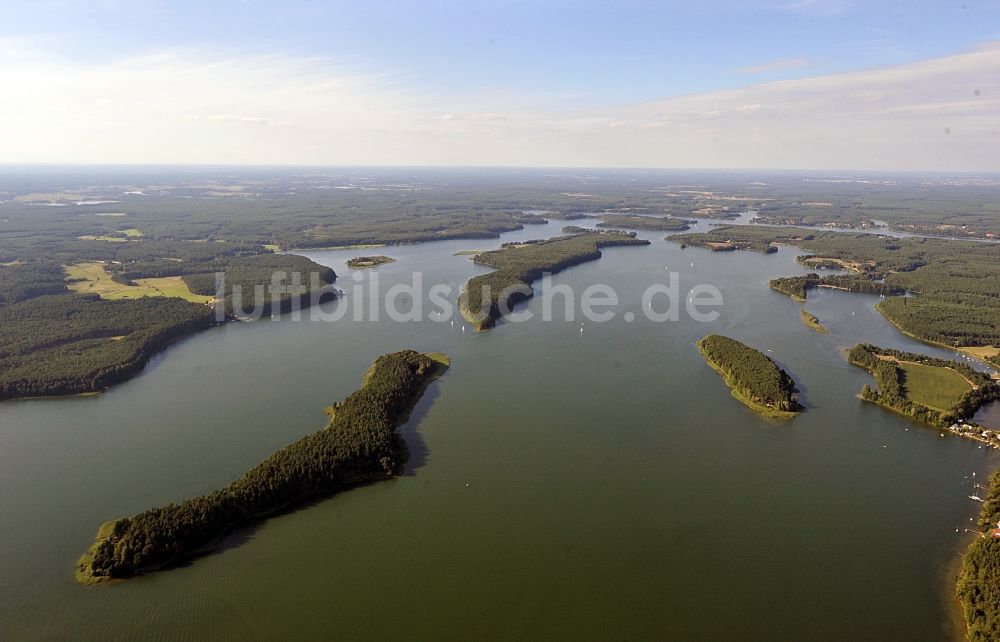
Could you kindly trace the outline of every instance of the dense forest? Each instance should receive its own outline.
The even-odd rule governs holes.
[[[257,311],[264,315],[288,311],[294,307],[306,307],[311,304],[314,293],[319,304],[321,293],[323,299],[334,298],[335,294],[325,289],[336,280],[337,275],[331,268],[320,265],[305,257],[285,254],[263,254],[233,258],[220,271],[224,276],[225,311],[229,315],[242,315]],[[216,274],[186,274],[183,279],[193,293],[209,296],[218,296]],[[239,305],[234,305],[234,287],[240,294]],[[274,285],[282,291],[272,292],[271,281],[278,281]]]
[[[180,338],[209,327],[215,323],[215,315],[210,307],[174,298],[151,297],[132,300],[103,300],[95,295],[64,295],[40,296],[14,305],[0,306],[0,400],[18,397],[73,394],[98,391],[137,374],[153,354]]]
[[[721,373],[737,398],[756,410],[768,409],[775,412],[777,416],[793,414],[804,410],[795,397],[797,390],[793,379],[771,359],[759,351],[729,337],[713,334],[705,337],[698,342],[699,349],[710,365]]]
[[[14,304],[35,297],[51,294],[66,293],[65,274],[59,265],[48,263],[32,262],[34,263],[15,263],[10,265],[0,266],[0,306]]]
[[[876,389],[865,383],[861,393],[863,399],[881,404],[924,423],[940,428],[948,427],[958,421],[970,421],[982,405],[1000,399],[1000,385],[986,374],[974,369],[962,362],[940,359],[925,355],[883,348],[869,344],[858,344],[849,353],[848,357],[850,362],[869,371],[875,379]],[[903,362],[950,369],[959,373],[972,384],[972,388],[965,392],[953,407],[941,410],[929,407],[910,398],[907,389],[907,375],[898,362]]]
[[[991,474],[988,491],[983,503],[976,529],[981,535],[974,539],[963,557],[956,592],[962,607],[968,639],[974,642],[991,642],[1000,639],[1000,539],[993,536],[994,529],[1000,528],[1000,469]]]
[[[815,273],[811,273],[806,275],[774,279],[769,282],[770,287],[799,301],[805,301],[809,288],[830,288],[868,294],[879,294],[889,296],[903,295],[905,291],[902,287],[878,281],[863,275],[827,275],[821,276]]]
[[[496,268],[494,272],[474,277],[468,281],[459,299],[460,308],[464,317],[479,330],[491,328],[502,315],[504,309],[509,310],[516,303],[531,297],[534,293],[529,283],[539,278],[545,273],[555,273],[574,265],[600,258],[602,247],[629,245],[648,245],[649,241],[636,239],[634,233],[630,234],[614,231],[604,232],[593,232],[515,245],[508,245],[498,250],[483,252],[472,259],[477,263]]]
[[[362,387],[331,408],[332,419],[326,428],[308,435],[271,455],[225,488],[177,504],[173,503],[105,524],[92,548],[78,561],[77,580],[86,583],[132,576],[192,553],[217,540],[232,528],[308,499],[327,496],[353,485],[384,479],[400,474],[407,459],[407,448],[396,428],[403,422],[429,382],[448,366],[447,357],[408,350],[380,356],[365,375]]]
[[[668,237],[671,241],[685,244],[770,243],[777,242],[794,245],[813,253],[808,262],[851,267],[858,274],[848,277],[825,276],[820,279],[833,283],[839,278],[864,279],[883,285],[873,286],[886,293],[909,291],[913,297],[891,297],[880,303],[878,309],[903,331],[919,339],[949,346],[1000,346],[1000,244],[955,241],[931,238],[897,238],[879,235],[813,231],[797,228],[780,228],[757,226],[724,226],[703,234],[685,234]],[[795,286],[796,282],[778,279],[778,283],[800,296],[802,289]]]

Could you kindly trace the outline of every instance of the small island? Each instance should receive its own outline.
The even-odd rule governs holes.
[[[347,267],[354,269],[362,269],[375,267],[386,264],[393,263],[397,259],[383,255],[376,255],[372,256],[361,256],[349,259],[346,262]]]
[[[208,548],[234,528],[311,499],[326,497],[351,486],[387,479],[401,473],[408,456],[406,445],[396,429],[404,422],[428,385],[448,367],[447,355],[407,350],[380,356],[364,376],[362,387],[327,410],[331,418],[327,427],[306,436],[275,453],[223,489],[175,504],[154,508],[134,516],[105,523],[98,532],[95,542],[77,563],[76,580],[88,585],[128,577],[157,569]]]
[[[792,378],[771,359],[759,351],[729,337],[713,334],[702,338],[697,344],[708,365],[720,373],[731,390],[733,396],[750,408],[764,417],[776,419],[790,419],[804,410],[795,396],[798,391]]]
[[[817,317],[803,308],[800,308],[800,318],[805,325],[812,330],[820,334],[829,334],[829,331],[822,325]]]
[[[571,266],[600,258],[602,247],[648,245],[649,241],[636,239],[635,234],[616,231],[601,232],[589,231],[584,233],[545,240],[534,240],[521,243],[506,244],[498,250],[488,251],[472,257],[474,262],[496,268],[494,272],[474,277],[468,281],[459,299],[461,315],[479,331],[492,328],[497,320],[516,303],[530,298],[534,292],[529,283],[548,273],[556,273]]]
[[[599,228],[630,229],[648,231],[686,231],[697,222],[684,219],[655,216],[632,215],[626,214],[607,214],[600,216],[600,221],[595,225]]]
[[[995,431],[985,430],[971,423],[971,419],[983,404],[1000,399],[1000,385],[987,374],[976,370],[964,363],[931,357],[926,355],[878,347],[870,344],[858,344],[847,354],[850,363],[865,369],[875,378],[876,388],[865,384],[860,395],[862,399],[872,402],[936,428],[946,430],[958,435],[995,446],[1000,445],[1000,435]]]

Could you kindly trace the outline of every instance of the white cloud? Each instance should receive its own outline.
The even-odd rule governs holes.
[[[557,111],[526,94],[446,97],[401,90],[393,75],[359,75],[330,61],[279,56],[221,57],[195,51],[166,52],[104,65],[84,65],[48,58],[19,41],[0,41],[0,160],[9,162],[234,163],[287,164],[432,164],[905,169],[1000,171],[1000,92],[990,80],[1000,76],[1000,45],[992,44],[969,52],[916,63],[836,75],[764,83],[741,88],[600,109]]]

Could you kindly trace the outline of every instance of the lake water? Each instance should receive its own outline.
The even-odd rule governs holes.
[[[489,333],[461,332],[462,323],[371,321],[297,322],[289,318],[229,324],[190,338],[157,357],[141,376],[98,397],[2,403],[0,411],[0,639],[164,640],[185,639],[678,639],[943,640],[957,636],[949,573],[969,539],[956,533],[980,508],[968,499],[973,471],[981,481],[1000,461],[992,450],[915,424],[854,397],[870,378],[844,361],[841,351],[859,341],[950,356],[898,334],[874,309],[877,298],[826,290],[812,293],[807,307],[831,330],[827,337],[813,333],[800,322],[797,303],[766,288],[769,277],[803,273],[792,247],[772,255],[683,249],[651,232],[652,246],[606,249],[603,258],[557,274],[554,284],[614,286],[621,300],[616,320],[579,329],[579,321],[503,323]],[[454,365],[425,395],[404,431],[413,455],[406,476],[347,492],[232,535],[224,548],[176,569],[110,585],[86,588],[73,582],[72,568],[102,522],[222,487],[272,451],[325,424],[324,407],[352,392],[376,355],[404,348],[448,352]],[[725,333],[771,353],[799,382],[808,411],[784,425],[763,421],[732,398],[719,376],[704,364],[693,343],[707,332]],[[453,241],[385,249],[398,262],[377,268],[383,291],[421,271],[425,282],[459,286],[482,269],[454,251],[495,247],[500,241]],[[716,322],[651,323],[642,317],[641,292],[668,272],[679,271],[683,291],[700,282],[718,286],[726,301]],[[344,290],[356,285],[343,262],[362,250],[305,253],[337,270]],[[561,222],[504,235],[503,241],[558,235]],[[540,314],[542,291],[525,308]]]
[[[975,416],[974,420],[984,426],[1000,430],[1000,402],[993,402],[982,407]]]

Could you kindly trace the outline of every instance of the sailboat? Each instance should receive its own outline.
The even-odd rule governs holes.
[[[978,490],[974,490],[979,488],[979,484],[974,482],[974,488],[973,494],[968,496],[970,499],[981,502],[983,501],[978,495]],[[976,474],[974,471],[972,474],[974,480],[975,480]]]

